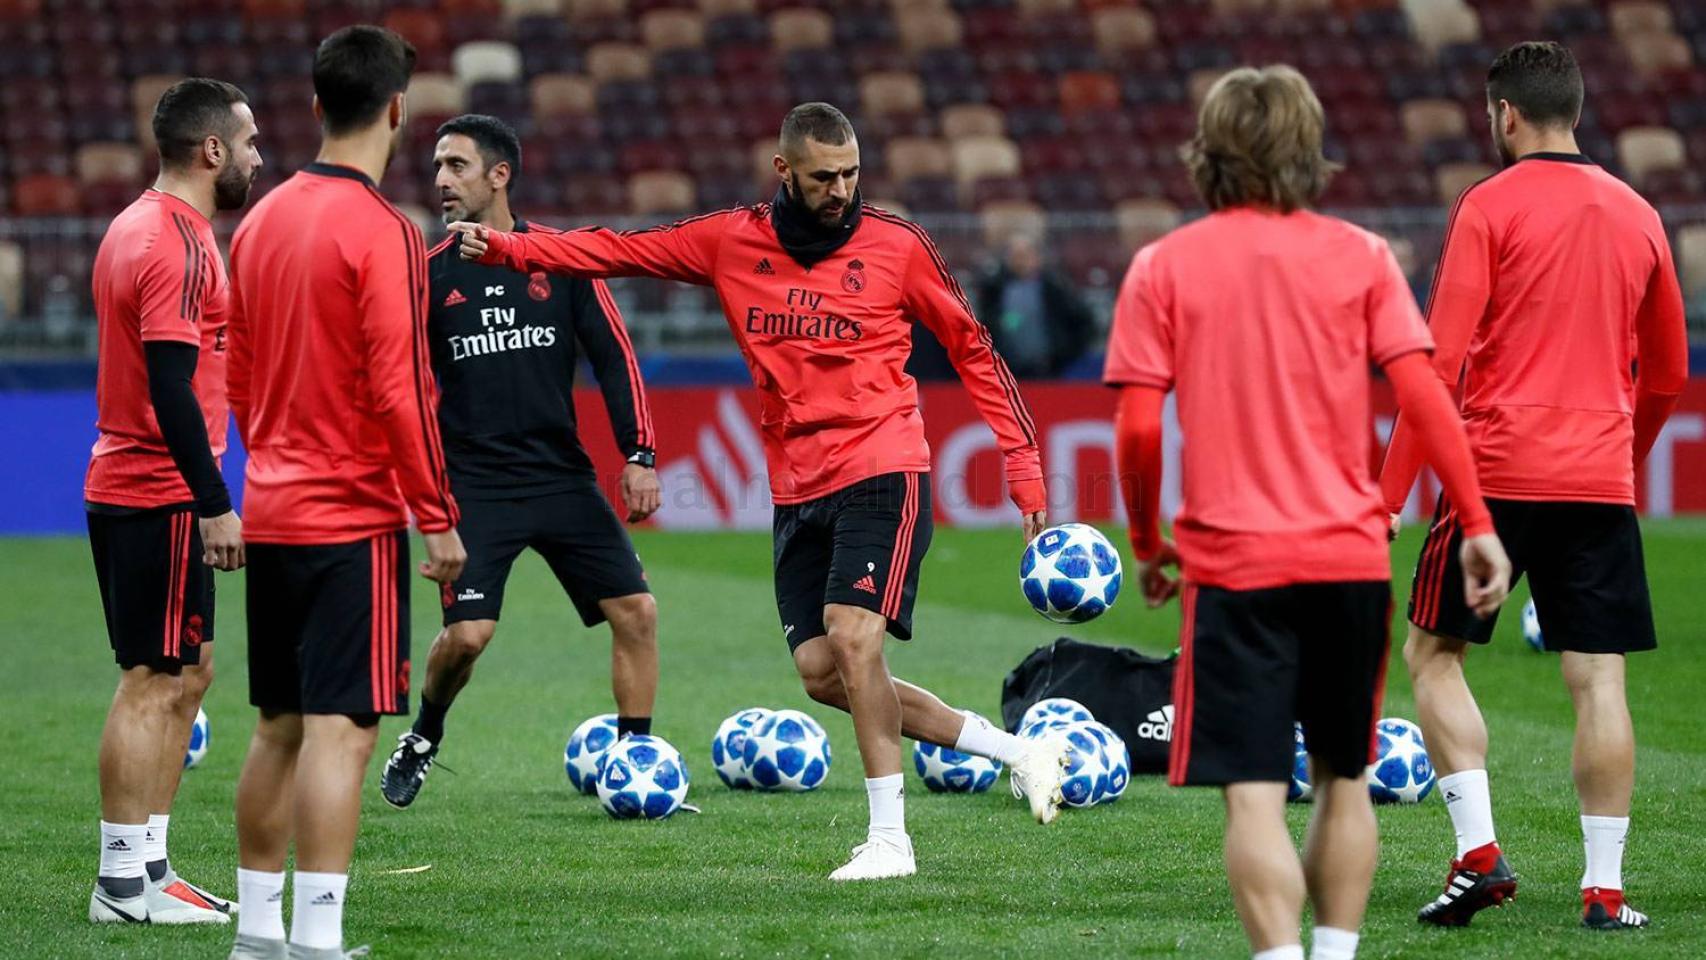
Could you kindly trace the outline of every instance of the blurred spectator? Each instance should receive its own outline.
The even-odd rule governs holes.
[[[1054,377],[1084,354],[1096,330],[1090,307],[1061,273],[1044,266],[1034,238],[1020,233],[1010,240],[1001,264],[982,284],[979,294],[979,316],[990,329],[996,347],[1017,377]]]

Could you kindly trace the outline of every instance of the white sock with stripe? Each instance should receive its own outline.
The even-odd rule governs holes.
[[[347,874],[308,872],[297,870],[294,875],[294,892],[290,943],[299,946],[318,949],[341,948],[343,937],[342,921],[348,878]]]
[[[1580,818],[1584,841],[1586,867],[1581,883],[1583,889],[1595,887],[1612,890],[1622,890],[1621,867],[1630,821],[1629,817],[1580,816]]]
[[[237,912],[238,935],[271,940],[283,940],[287,936],[283,920],[283,900],[285,877],[284,871],[274,872],[249,870],[239,867],[237,871],[237,885],[239,908]]]
[[[1334,927],[1316,926],[1313,931],[1310,960],[1354,960],[1360,937],[1357,932]]]
[[[1460,859],[1469,852],[1496,841],[1491,809],[1488,776],[1485,768],[1462,771],[1439,778],[1438,784],[1455,831],[1457,844],[1456,857]]]
[[[995,726],[986,719],[969,711],[964,711],[965,721],[953,748],[957,751],[991,759],[1010,766],[1022,759],[1026,745],[1022,739]]]
[[[101,850],[98,877],[101,886],[113,897],[132,897],[142,894],[146,875],[144,853],[147,824],[116,824],[101,820],[100,825]]]

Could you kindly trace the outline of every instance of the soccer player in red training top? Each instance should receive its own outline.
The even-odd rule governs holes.
[[[292,960],[342,960],[342,919],[349,868],[359,822],[361,783],[382,715],[408,713],[409,658],[408,517],[413,513],[428,552],[421,574],[444,585],[453,582],[465,560],[442,454],[426,335],[426,260],[421,230],[382,198],[375,187],[395,150],[406,120],[405,92],[415,59],[413,48],[390,31],[355,25],[323,40],[313,59],[315,110],[325,137],[317,159],[262,199],[237,231],[232,248],[230,402],[247,449],[248,617],[251,703],[261,712],[237,790],[240,913],[234,960],[287,956],[282,913],[283,869],[294,840],[296,871],[288,957]]]
[[[1155,607],[1181,588],[1162,568],[1176,561],[1182,569],[1184,611],[1169,778],[1173,785],[1218,785],[1224,789],[1226,867],[1237,911],[1258,960],[1303,960],[1299,919],[1307,892],[1314,914],[1313,960],[1351,960],[1376,864],[1377,830],[1365,782],[1383,687],[1392,606],[1386,520],[1367,458],[1371,363],[1381,366],[1416,417],[1425,447],[1463,510],[1465,529],[1459,602],[1485,614],[1498,606],[1508,587],[1509,565],[1481,500],[1464,432],[1426,360],[1431,341],[1391,250],[1379,236],[1311,211],[1332,170],[1322,155],[1323,111],[1307,80],[1288,66],[1235,70],[1216,82],[1204,102],[1186,160],[1209,215],[1138,252],[1118,297],[1104,380],[1119,389],[1116,452],[1142,590]],[[1159,494],[1162,408],[1166,391],[1174,388],[1184,440],[1184,503],[1176,522],[1177,551],[1160,535]],[[1287,830],[1284,806],[1294,760],[1294,721],[1301,723],[1309,751],[1315,806],[1301,864]]]
[[[228,83],[194,77],[175,83],[158,100],[152,120],[161,165],[157,182],[113,221],[103,239],[94,265],[93,290],[98,320],[97,440],[84,486],[90,539],[110,642],[122,674],[102,734],[99,766],[102,807],[100,868],[88,911],[94,922],[226,923],[233,905],[177,878],[166,855],[168,824],[192,724],[211,678],[215,588],[209,566],[232,571],[243,564],[242,527],[220,473],[218,458],[225,450],[228,416],[225,395],[227,280],[209,217],[244,205],[260,163],[254,119],[243,92]]]
[[[1064,743],[1058,739],[1026,743],[974,716],[955,712],[926,690],[891,678],[883,654],[883,631],[909,640],[918,573],[931,533],[929,459],[914,381],[903,370],[910,351],[910,317],[920,319],[942,340],[1005,453],[1008,485],[1029,539],[1044,527],[1045,492],[1033,421],[1009,372],[926,233],[898,216],[862,204],[858,195],[859,149],[850,121],[829,104],[807,103],[794,108],[783,122],[775,167],[782,182],[773,202],[707,214],[665,227],[623,234],[595,228],[558,235],[495,232],[485,225],[461,224],[463,257],[523,271],[544,270],[585,277],[650,276],[714,286],[762,400],[761,425],[773,494],[775,588],[783,631],[806,690],[815,700],[851,712],[866,774],[871,816],[869,838],[831,879],[874,879],[914,874],[916,865],[904,822],[900,738],[906,736],[1007,762],[1041,823],[1057,814]]]
[[[1488,72],[1487,97],[1495,147],[1506,169],[1463,192],[1453,211],[1429,306],[1437,377],[1453,388],[1463,377],[1462,411],[1496,527],[1511,551],[1516,576],[1527,570],[1548,649],[1562,652],[1562,671],[1578,716],[1573,761],[1587,861],[1583,881],[1583,924],[1602,930],[1644,926],[1648,919],[1623,902],[1621,867],[1634,781],[1634,738],[1624,690],[1624,654],[1657,646],[1634,506],[1634,474],[1674,407],[1687,378],[1686,319],[1661,218],[1633,190],[1583,157],[1572,134],[1583,104],[1583,82],[1570,51],[1556,43],[1523,43],[1499,55]],[[1422,922],[1456,926],[1515,893],[1517,879],[1505,862],[1494,833],[1486,767],[1487,729],[1461,669],[1469,643],[1488,643],[1495,623],[1470,615],[1449,588],[1464,512],[1450,490],[1442,498],[1415,573],[1405,651],[1421,722],[1458,844],[1445,891],[1420,911]],[[1394,524],[1418,472],[1412,411],[1404,404],[1380,480]]]

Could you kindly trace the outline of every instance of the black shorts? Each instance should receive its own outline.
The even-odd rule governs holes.
[[[532,548],[544,558],[588,627],[606,620],[599,604],[602,600],[650,592],[643,569],[626,530],[602,493],[591,483],[584,488],[526,498],[497,500],[459,499],[462,515],[458,528],[469,560],[460,578],[442,593],[445,625],[469,620],[498,620],[506,583],[514,561],[524,549]]]
[[[912,638],[912,612],[917,593],[919,570],[933,534],[929,474],[892,473],[870,478],[809,502],[775,506],[773,524],[774,576],[778,610],[790,651],[826,633],[823,616],[824,605],[834,603],[864,607],[888,618],[888,632],[902,641]]]
[[[1392,602],[1389,581],[1305,583],[1246,592],[1187,585],[1183,597],[1182,649],[1174,677],[1175,724],[1171,743],[1169,782],[1176,786],[1289,781],[1294,766],[1294,721],[1302,723],[1311,755],[1341,777],[1359,777],[1372,760],[1388,656]]]
[[[1511,560],[1513,588],[1526,571],[1547,650],[1600,654],[1620,654],[1654,649],[1657,645],[1638,521],[1632,506],[1583,502],[1551,502],[1487,499],[1496,530]],[[1416,568],[1408,612],[1410,622],[1434,634],[1480,644],[1491,641],[1498,614],[1481,620],[1465,603],[1460,553],[1463,533],[1454,508],[1442,497]]]
[[[318,545],[248,544],[246,584],[251,704],[263,710],[285,713],[326,714],[366,717],[381,714],[407,714],[410,677],[409,646],[409,547],[406,533],[400,530],[349,543]]]
[[[214,640],[214,573],[203,561],[203,547],[197,519],[190,504],[150,509],[130,509],[91,504],[87,516],[90,543],[110,642],[116,662],[123,670],[145,665],[160,671],[177,674],[183,666],[200,664],[202,646]]]

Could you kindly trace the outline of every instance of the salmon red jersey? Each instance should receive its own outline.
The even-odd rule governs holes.
[[[1183,505],[1173,527],[1186,578],[1193,583],[1240,591],[1308,582],[1387,580],[1390,574],[1385,512],[1370,470],[1368,451],[1372,411],[1370,367],[1432,345],[1397,261],[1382,238],[1339,220],[1304,210],[1287,215],[1238,207],[1206,216],[1138,252],[1119,292],[1104,378],[1109,385],[1174,389],[1183,437]]]
[[[1485,495],[1489,498],[1634,504],[1636,382],[1632,370],[1639,349],[1642,381],[1677,380],[1686,375],[1686,321],[1669,245],[1658,213],[1634,190],[1578,154],[1532,154],[1464,192],[1453,210],[1428,309],[1428,322],[1438,346],[1435,369],[1449,386],[1462,381],[1461,410]],[[1420,455],[1401,415],[1381,480],[1388,507],[1400,510],[1420,467]]]
[[[245,498],[245,539],[258,543],[331,544],[363,540],[406,526],[411,511],[422,532],[441,532],[453,526],[457,515],[445,472],[426,334],[427,267],[421,230],[383,198],[365,175],[348,168],[313,162],[263,198],[241,224],[232,243],[230,402],[249,453]]]
[[[547,270],[581,276],[653,276],[714,287],[761,400],[760,424],[774,503],[794,504],[816,499],[878,475],[929,471],[931,462],[914,380],[903,369],[912,349],[911,321],[922,321],[943,343],[1006,458],[1008,480],[1041,481],[1034,423],[1010,373],[928,235],[908,221],[868,205],[853,235],[831,255],[808,269],[788,255],[778,240],[767,203],[706,214],[661,228],[625,233],[590,228],[553,236],[531,233],[502,235],[505,249],[488,251],[488,258],[524,272]],[[1036,503],[1019,503],[1026,512],[1041,509],[1041,482],[1035,482]]]
[[[85,500],[96,503],[143,508],[189,503],[195,499],[167,449],[154,414],[143,344],[148,341],[175,341],[200,348],[192,385],[204,418],[212,454],[217,460],[226,450],[228,411],[226,396],[228,278],[210,222],[189,203],[150,188],[113,220],[98,249],[93,271],[93,295],[98,324],[97,425],[100,432],[86,476]]]

